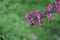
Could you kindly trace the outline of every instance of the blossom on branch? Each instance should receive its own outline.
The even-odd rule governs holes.
[[[26,21],[28,21],[32,26],[32,24],[37,25],[42,25],[41,18],[41,13],[37,11],[34,11],[29,14],[26,14],[25,17]]]

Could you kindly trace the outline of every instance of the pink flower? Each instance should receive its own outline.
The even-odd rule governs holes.
[[[49,4],[45,10],[50,12],[52,9],[52,4]]]
[[[39,19],[41,19],[41,13],[37,11],[35,11],[31,13],[33,14]]]
[[[49,22],[51,20],[49,19],[54,19],[55,17],[55,15],[54,17],[52,13],[48,13],[47,15],[46,13],[46,16]]]
[[[30,24],[33,24],[34,22],[34,18],[30,18]]]
[[[31,13],[34,14],[36,16],[37,22],[36,20],[35,25],[40,25],[41,26],[42,25],[41,20],[41,13],[37,11],[35,11]]]
[[[55,7],[56,12],[60,13],[60,0],[56,0],[57,2],[57,3]]]
[[[28,23],[29,19],[29,17],[28,19],[29,15],[27,12],[25,15],[26,22],[27,21]]]
[[[46,16],[48,17],[46,18],[51,18],[52,17],[52,13],[48,13]]]
[[[33,11],[33,12],[30,13],[32,14],[26,14],[25,17],[26,21],[30,23],[32,25],[33,24],[37,25],[41,25],[42,24],[41,21],[41,13],[37,11]],[[29,17],[30,17],[30,18],[29,19]]]

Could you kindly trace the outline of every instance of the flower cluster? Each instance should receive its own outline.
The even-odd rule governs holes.
[[[28,21],[31,25],[35,24],[33,25],[42,25],[41,20],[41,13],[38,11],[34,11],[29,14],[27,12],[25,16],[27,23]]]
[[[40,25],[41,27],[42,23],[42,18],[46,17],[49,22],[51,20],[49,19],[54,19],[56,17],[53,15],[53,11],[55,11],[59,13],[60,13],[60,0],[56,0],[52,6],[52,4],[48,4],[48,6],[41,12],[37,11],[39,10],[28,13],[26,13],[25,16],[26,21],[30,23],[32,25]]]
[[[56,0],[56,4],[55,8],[56,12],[59,12],[60,14],[60,0]]]

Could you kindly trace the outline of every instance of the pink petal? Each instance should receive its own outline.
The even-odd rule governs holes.
[[[29,15],[30,14],[26,13],[25,16],[26,21],[28,22],[29,18],[28,19]]]
[[[47,11],[51,11],[52,9],[52,5],[50,3],[45,10]]]
[[[32,17],[30,20],[30,24],[32,24],[34,19]]]
[[[57,2],[55,9],[59,14],[60,12],[60,0],[56,0]]]

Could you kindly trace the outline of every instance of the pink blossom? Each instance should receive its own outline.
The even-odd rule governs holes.
[[[27,12],[25,15],[26,22],[27,21],[28,23],[29,19],[29,17],[28,19],[29,15]]]
[[[41,21],[41,13],[37,11],[33,11],[33,12],[30,13],[32,14],[26,14],[25,17],[26,21],[30,23],[30,24],[41,25],[42,24]],[[34,16],[33,17],[33,15],[34,15]],[[30,17],[30,18],[29,19],[29,17]]]
[[[46,13],[46,16],[49,22],[51,20],[49,19],[54,19],[55,17],[55,15],[54,17],[52,13],[48,13],[47,15]]]
[[[34,22],[33,23],[34,19],[35,18],[30,18],[30,24],[33,24]]]
[[[41,13],[37,11],[35,11],[31,13],[34,14],[37,18],[39,21],[41,18]]]
[[[52,9],[52,4],[49,4],[45,10],[50,12]]]
[[[59,14],[60,12],[60,0],[57,0],[57,5],[56,3],[55,9]]]
[[[37,18],[37,22],[36,20],[35,25],[42,25],[41,20],[41,13],[37,11],[35,11],[31,13],[34,14]]]

